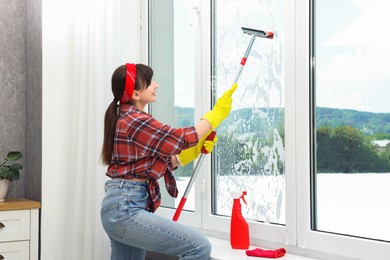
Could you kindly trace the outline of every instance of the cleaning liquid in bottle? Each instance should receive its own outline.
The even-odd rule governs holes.
[[[241,206],[240,199],[242,199],[246,205],[247,204],[244,197],[248,193],[245,191],[243,191],[242,194],[237,192],[230,192],[234,199],[232,211],[230,231],[230,242],[233,249],[248,249],[250,244],[249,229],[248,224],[242,215],[241,210]]]

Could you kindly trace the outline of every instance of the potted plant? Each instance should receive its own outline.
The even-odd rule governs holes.
[[[11,181],[15,181],[19,179],[20,175],[19,170],[23,169],[22,165],[18,163],[13,163],[16,161],[21,159],[23,155],[22,152],[18,151],[13,151],[9,152],[4,160],[0,165],[0,202],[3,201],[7,193],[10,180]]]

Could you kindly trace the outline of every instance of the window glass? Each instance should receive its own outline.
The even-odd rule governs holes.
[[[275,35],[274,39],[256,38],[246,64],[238,81],[238,88],[233,96],[233,107],[230,115],[217,130],[219,141],[214,154],[213,175],[213,214],[230,216],[232,204],[231,192],[247,191],[246,200],[249,204],[241,206],[244,218],[271,223],[285,224],[285,171],[284,118],[284,76],[283,72],[284,62],[283,50],[284,26],[284,14],[283,1],[245,1],[219,0],[212,2],[212,81],[214,97],[220,97],[232,84],[238,71],[240,62],[252,36],[243,33],[241,26],[266,31],[272,31]]]
[[[150,111],[154,117],[162,122],[174,127],[194,126],[194,100],[195,48],[195,33],[194,29],[191,25],[190,8],[191,2],[176,0],[171,1],[161,0],[149,1],[149,63],[154,71],[154,80],[159,84],[159,88],[157,92],[158,101],[150,106]],[[165,185],[163,178],[159,179],[161,194],[162,192],[162,206],[177,208],[181,197],[184,193],[193,170],[193,163],[190,163],[183,167],[179,167],[175,172],[179,193],[179,197],[175,200],[166,192]],[[189,195],[186,203],[184,209],[190,210],[194,210],[194,186]]]
[[[390,87],[390,38],[386,33],[390,18],[388,14],[390,3],[384,0],[357,1],[351,0],[314,0],[313,54],[315,58],[315,68],[312,75],[313,81],[313,116],[315,120],[315,133],[313,151],[315,155],[313,163],[314,191],[313,229],[323,231],[361,237],[390,241],[390,205],[387,200],[390,196]]]

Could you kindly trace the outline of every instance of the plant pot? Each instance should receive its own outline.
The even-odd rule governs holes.
[[[6,179],[2,179],[4,180],[0,180],[0,202],[3,202],[5,200],[5,196],[7,195],[9,184],[10,181]]]

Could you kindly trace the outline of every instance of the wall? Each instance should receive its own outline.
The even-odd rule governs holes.
[[[42,79],[42,65],[41,0],[9,0],[0,2],[0,94],[0,158],[4,157],[9,150],[21,150],[24,154],[22,161],[24,168],[21,172],[21,179],[11,184],[7,197],[25,197],[37,200],[41,200],[41,145],[42,139],[41,135]]]
[[[41,0],[26,0],[26,16],[27,20],[26,27],[26,109],[26,134],[25,165],[29,175],[26,174],[25,185],[26,197],[41,201],[41,190],[42,176],[41,172],[42,158],[42,5]]]

